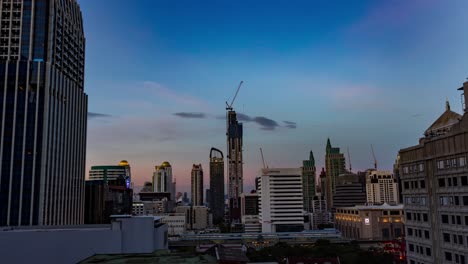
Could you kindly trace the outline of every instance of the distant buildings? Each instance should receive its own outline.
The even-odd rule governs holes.
[[[302,176],[302,170],[299,168],[272,168],[261,170],[261,179],[259,188],[260,206],[260,222],[262,225],[262,232],[279,232],[302,231],[304,228],[303,201]]]
[[[172,171],[172,167],[170,163],[166,161],[159,166],[155,166],[155,169],[153,175],[153,192],[163,192],[170,193],[171,195],[171,201],[175,201],[175,185],[173,181]]]
[[[219,150],[215,148],[211,148],[210,153],[210,200],[207,196],[207,201],[209,202],[209,206],[212,212],[213,216],[213,220],[215,224],[217,224],[223,221],[224,215],[225,204],[224,197],[225,192],[224,191],[224,158],[223,153]]]
[[[334,208],[345,207],[350,207],[358,205],[362,205],[366,204],[366,196],[365,177],[365,173],[361,173],[356,174],[350,173],[341,175],[338,177],[336,179],[335,193],[333,197],[333,202]]]
[[[331,221],[331,214],[328,209],[326,201],[323,195],[319,194],[313,198],[312,202],[311,221],[310,219],[311,225],[311,229],[314,230],[318,229],[322,226],[330,223]]]
[[[202,206],[203,204],[203,171],[202,166],[201,164],[195,165],[197,164],[193,164],[193,165],[191,173],[191,201],[193,206]]]
[[[59,225],[75,225],[84,223],[84,207],[86,140],[88,106],[88,98],[84,91],[84,67],[85,41],[82,16],[77,0],[61,1],[41,0],[43,1],[1,1],[0,10],[1,31],[0,52],[0,122],[1,126],[0,151],[0,226]]]
[[[212,225],[212,219],[210,216],[208,207],[203,206],[180,206],[175,208],[175,212],[178,214],[182,213],[185,214],[186,220],[186,228],[189,230],[204,230]]]
[[[337,180],[338,176],[346,173],[345,166],[345,161],[344,154],[340,153],[340,149],[332,147],[330,140],[329,138],[327,141],[325,160],[326,170],[326,189],[321,192],[326,194],[325,195],[328,205],[327,203],[328,208],[334,207],[334,197],[336,190]]]
[[[445,112],[427,129],[417,145],[399,151],[399,166],[401,182],[403,187],[403,200],[405,207],[407,253],[408,263],[467,263],[468,251],[468,169],[467,165],[468,145],[468,119],[466,114],[468,110],[465,106],[463,117],[452,111],[447,101]],[[460,90],[464,91],[464,103],[468,102],[468,82],[465,82]]]
[[[378,206],[364,206],[366,205],[350,207],[337,208],[335,215],[335,225],[342,233],[343,237],[355,240],[370,240],[383,241],[398,238],[404,235],[404,224],[403,205],[398,205],[392,206],[386,204]]]
[[[386,171],[368,170],[366,174],[366,185],[367,203],[372,204],[381,204],[385,203],[390,204],[395,204],[399,203],[399,198],[398,185],[397,181],[391,171]]]
[[[131,169],[129,164],[127,160],[123,160],[117,165],[104,165],[92,166],[89,172],[89,180],[102,180],[106,182],[116,180],[122,177],[125,179],[127,187],[130,188],[131,182]]]
[[[316,174],[315,160],[312,151],[310,151],[309,158],[308,160],[304,160],[303,162],[302,173],[303,193],[304,201],[304,208],[307,212],[311,212],[311,204],[313,199],[315,195],[316,184],[315,180]]]
[[[186,222],[187,218],[185,213],[171,213],[167,214],[159,215],[161,218],[161,222],[166,224],[167,225],[168,233],[170,236],[177,236],[186,233],[187,229],[187,224]]]
[[[84,224],[106,224],[111,222],[111,215],[132,215],[132,207],[133,191],[126,185],[126,179],[122,176],[119,178],[111,181],[101,180],[87,180],[85,186],[85,215]]]

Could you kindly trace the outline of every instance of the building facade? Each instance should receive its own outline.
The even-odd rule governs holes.
[[[366,196],[365,177],[365,173],[359,173],[357,174],[344,174],[339,176],[336,180],[336,184],[333,204],[334,208],[341,207],[350,207],[358,205],[362,205],[366,204]]]
[[[266,233],[273,232],[281,232],[302,231],[304,227],[303,200],[302,177],[302,168],[271,168],[261,170],[261,179],[259,189],[259,208],[260,222],[262,225],[262,232]]]
[[[175,200],[175,190],[173,190],[174,183],[173,185],[172,167],[169,162],[165,161],[159,166],[155,166],[155,168],[153,174],[153,192],[164,192],[171,193],[171,196],[172,200]]]
[[[312,205],[311,220],[310,218],[311,225],[311,229],[314,230],[318,229],[322,226],[327,225],[331,222],[331,214],[327,207],[327,204],[325,198],[319,193],[318,195],[313,198]]]
[[[89,180],[94,180],[113,181],[118,179],[122,177],[126,180],[128,188],[130,187],[131,179],[131,170],[128,161],[123,160],[117,165],[102,165],[92,166],[89,172]]]
[[[340,153],[340,148],[336,148],[331,145],[330,139],[328,139],[327,142],[325,159],[326,171],[326,190],[322,190],[322,193],[324,193],[328,204],[327,203],[328,208],[334,207],[333,203],[334,201],[334,197],[336,190],[337,180],[338,176],[346,173],[345,166],[345,161],[344,154]]]
[[[378,206],[363,206],[345,207],[337,208],[335,214],[335,227],[342,232],[343,237],[355,240],[367,240],[386,241],[395,239],[404,236],[404,222],[403,205],[398,205],[392,206],[386,204]]]
[[[195,165],[197,164],[193,164],[193,165],[191,173],[191,201],[193,206],[202,206],[203,204],[203,171],[202,166],[201,164]]]
[[[107,224],[111,222],[111,215],[132,215],[132,208],[133,190],[127,187],[126,180],[122,175],[120,178],[111,181],[99,180],[88,180],[85,184],[85,215],[84,224]]]
[[[203,206],[180,206],[175,208],[175,210],[177,214],[181,213],[185,214],[186,220],[186,226],[187,230],[203,230],[211,226],[212,224],[210,215],[209,210],[207,207]]]
[[[381,204],[385,203],[390,204],[399,204],[399,192],[397,180],[392,173],[393,172],[388,171],[368,170],[366,174],[366,189],[367,203],[372,204]]]
[[[84,220],[84,198],[87,115],[87,96],[84,92],[84,58],[85,42],[82,17],[79,6],[75,0],[66,1],[50,0],[28,0],[16,1],[0,0],[0,21],[1,25],[0,42],[0,102],[0,205],[0,226],[82,224]]]
[[[219,150],[215,148],[211,148],[210,153],[210,199],[207,198],[211,211],[213,215],[213,220],[215,224],[222,222],[224,218],[225,205],[224,196],[224,159],[223,153]]]
[[[313,199],[315,195],[316,183],[316,172],[315,161],[312,150],[310,152],[309,159],[303,161],[302,174],[303,190],[304,204],[304,208],[307,212],[311,212],[311,204]]]
[[[160,215],[162,223],[166,224],[168,228],[168,235],[172,236],[176,236],[184,234],[187,230],[186,217],[185,213],[169,213],[171,214],[166,214]]]
[[[445,111],[425,132],[418,145],[400,150],[399,154],[400,176],[403,188],[403,201],[405,206],[407,253],[408,263],[467,263],[468,251],[468,169],[467,165],[468,145],[468,122],[467,111],[465,107],[463,116],[451,111],[449,103],[447,102]],[[460,90],[464,91],[464,99],[466,104],[468,97],[468,82],[465,82]]]

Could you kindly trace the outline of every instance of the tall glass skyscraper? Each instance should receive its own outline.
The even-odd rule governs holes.
[[[87,105],[87,96],[83,91],[85,42],[81,12],[76,0],[0,0],[0,169],[0,226],[35,225],[62,225],[83,223],[84,215],[85,151],[86,143]]]

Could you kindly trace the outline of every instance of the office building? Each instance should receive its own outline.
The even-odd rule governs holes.
[[[392,173],[393,172],[388,171],[368,170],[366,174],[366,184],[367,204],[381,204],[385,203],[390,204],[398,204],[399,200],[398,185],[397,180]]]
[[[195,165],[197,164],[193,164],[193,165],[191,173],[191,201],[193,206],[202,206],[203,204],[203,171],[202,166],[201,164]]]
[[[85,42],[81,12],[76,0],[62,1],[43,0],[39,1],[24,0],[20,1],[10,1],[2,0],[0,4],[0,88],[0,166],[0,226],[82,224],[84,220],[84,197],[87,118],[87,96],[84,92],[84,58]]]
[[[343,237],[353,240],[365,240],[386,241],[395,239],[404,236],[404,225],[403,204],[393,206],[386,204],[369,206],[363,205],[359,206],[338,208],[335,213],[335,222],[336,228],[342,232]]]
[[[345,166],[345,160],[344,155],[340,152],[340,148],[336,148],[331,145],[330,138],[327,141],[325,161],[326,169],[326,190],[321,192],[324,192],[327,203],[328,208],[334,207],[333,203],[335,199],[334,194],[335,196],[337,182],[337,178],[341,175],[346,173]]]
[[[178,236],[183,234],[187,232],[186,214],[184,213],[171,213],[167,214],[163,214],[159,215],[161,218],[161,222],[167,225],[168,227],[168,235],[173,236]]]
[[[467,263],[468,251],[468,169],[467,165],[468,145],[468,125],[467,108],[465,107],[463,116],[452,111],[447,101],[445,112],[427,129],[417,145],[400,150],[400,176],[403,187],[403,200],[405,208],[406,228],[406,239],[408,263]],[[468,102],[468,82],[465,82],[460,90],[464,92],[464,102]]]
[[[315,183],[316,173],[315,161],[312,150],[310,152],[309,159],[303,161],[302,174],[303,190],[304,204],[304,208],[307,212],[311,212],[311,205],[313,198],[315,195],[316,181]]]
[[[358,205],[362,205],[366,204],[366,197],[365,172],[360,172],[357,174],[350,173],[341,175],[337,178],[336,182],[335,193],[334,197],[333,208],[346,207],[350,207]]]
[[[130,188],[131,182],[131,170],[128,161],[123,160],[117,165],[104,165],[92,166],[89,172],[89,180],[113,181],[123,177],[126,181],[128,188]]]
[[[242,155],[243,147],[243,124],[238,122],[236,113],[231,107],[227,107],[227,133],[226,131],[227,138],[227,157],[228,189],[228,194],[230,201],[229,201],[231,220],[235,222],[239,221],[240,216],[239,205],[239,197],[242,192],[243,194],[243,153]]]
[[[127,187],[126,180],[122,175],[120,178],[111,181],[99,180],[88,180],[85,184],[85,218],[84,220],[85,224],[108,224],[111,220],[111,215],[128,215],[132,214],[132,208],[133,190]]]
[[[302,169],[298,168],[270,168],[261,170],[261,179],[259,189],[259,208],[260,222],[262,225],[262,232],[283,232],[302,231],[304,228],[303,201],[302,174]]]
[[[172,167],[170,163],[166,161],[159,166],[155,166],[155,169],[153,173],[153,192],[161,192],[170,193],[171,195],[171,201],[175,201],[175,189],[173,181],[172,171]]]
[[[178,214],[183,213],[186,217],[186,230],[203,230],[213,225],[211,219],[210,215],[209,210],[206,206],[180,206],[175,208],[175,212]]]
[[[241,212],[241,221],[245,233],[261,233],[261,225],[259,219],[259,195],[254,192],[251,193],[245,193],[241,194],[240,198]]]
[[[215,148],[211,148],[210,153],[210,196],[207,200],[210,208],[213,215],[213,220],[215,224],[222,222],[224,217],[224,211],[225,207],[224,196],[225,192],[224,191],[224,158],[223,153],[219,150]]]
[[[310,219],[311,225],[311,229],[314,230],[318,229],[330,223],[331,221],[331,214],[327,207],[327,204],[325,198],[319,192],[313,199],[312,203],[311,220]]]

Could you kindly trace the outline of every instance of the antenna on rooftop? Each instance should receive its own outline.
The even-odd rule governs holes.
[[[371,149],[374,160],[374,167],[376,171],[377,169],[377,161],[374,151],[373,145],[371,143]]]

